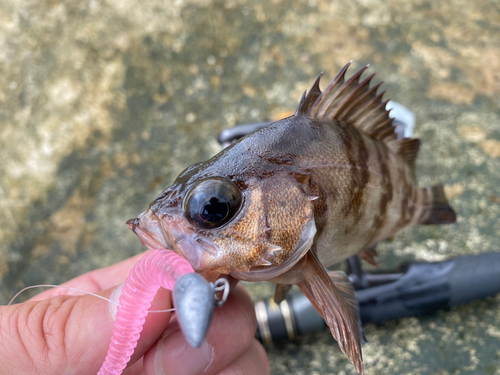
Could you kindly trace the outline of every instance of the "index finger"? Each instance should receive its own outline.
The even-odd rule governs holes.
[[[85,375],[96,374],[103,362],[110,344],[115,323],[111,313],[109,304],[92,296],[60,296],[36,302],[26,302],[12,306],[0,306],[0,359],[1,367],[0,374],[56,374],[71,373]],[[138,341],[129,363],[132,364],[140,359],[155,342],[166,327],[171,315],[169,311],[163,314],[147,314]],[[170,291],[160,288],[159,293],[153,301],[151,308],[155,310],[163,310],[171,307]],[[113,290],[109,289],[98,293],[101,297],[109,298]]]
[[[92,271],[84,274],[68,281],[60,285],[61,286],[80,289],[88,292],[95,293],[105,290],[124,282],[133,267],[148,251],[146,251],[118,263],[114,265]],[[62,295],[80,295],[83,293],[76,291],[67,289],[55,288],[43,292],[29,299],[29,301],[40,301],[49,298]]]

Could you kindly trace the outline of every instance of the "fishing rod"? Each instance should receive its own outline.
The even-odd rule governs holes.
[[[394,272],[382,273],[369,273],[362,270],[358,256],[348,258],[349,272],[348,277],[354,288],[359,306],[361,323],[376,323],[405,317],[426,315],[447,308],[500,293],[500,253],[487,253],[478,255],[467,255],[440,262],[414,262],[403,266]],[[271,299],[255,302],[255,308],[258,322],[257,337],[265,344],[292,339],[298,336],[325,329],[326,324],[303,293],[294,293],[278,305]]]
[[[360,312],[361,323],[376,323],[404,317],[426,315],[442,309],[448,309],[454,306],[500,293],[500,253],[487,253],[479,255],[468,255],[440,262],[415,262],[404,265],[395,271],[383,273],[369,273],[362,270],[360,259],[356,255],[348,258],[348,277],[355,290]],[[277,305],[272,298],[254,303],[258,324],[256,337],[266,345],[282,340],[291,340],[298,336],[325,329],[326,324],[304,294],[298,292],[290,295]],[[395,131],[399,138],[410,137],[413,131],[415,120],[413,113],[403,106],[394,102],[388,102],[388,109],[392,108],[391,116],[394,120]],[[240,138],[273,123],[269,121],[235,126],[220,133],[218,140],[222,146],[226,147]]]

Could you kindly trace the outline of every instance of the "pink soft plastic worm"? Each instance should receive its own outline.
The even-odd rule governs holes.
[[[194,272],[189,262],[170,250],[155,250],[143,257],[132,269],[125,283],[119,301],[113,333],[107,355],[98,375],[120,375],[130,359],[136,346],[152,301],[157,291],[161,287],[172,290],[178,278],[188,273]]]

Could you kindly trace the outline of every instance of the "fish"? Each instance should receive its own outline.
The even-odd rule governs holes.
[[[375,73],[361,80],[361,76],[368,66],[362,68],[349,78],[345,77],[350,61],[339,72],[324,90],[320,89],[321,73],[310,89],[303,94],[296,111],[292,116],[275,122],[242,138],[208,160],[188,167],[152,202],[147,210],[126,223],[149,249],[168,248],[188,260],[195,271],[209,281],[214,281],[221,275],[228,275],[243,281],[271,281],[277,284],[274,298],[278,302],[284,298],[292,285],[298,285],[324,319],[337,342],[359,373],[364,373],[361,345],[363,336],[359,323],[359,312],[353,289],[344,273],[327,271],[329,267],[355,254],[372,264],[376,264],[376,244],[406,227],[433,224],[450,224],[456,222],[456,213],[447,202],[442,184],[421,188],[417,186],[415,167],[420,141],[415,138],[399,138],[382,97],[385,92],[377,93],[381,83],[370,85]]]

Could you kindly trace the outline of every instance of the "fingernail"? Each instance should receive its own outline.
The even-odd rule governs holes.
[[[109,305],[110,309],[110,311],[113,321],[116,320],[117,308],[118,308],[120,296],[122,295],[122,290],[125,284],[126,283],[122,283],[117,286],[110,296],[110,301],[111,301]]]
[[[199,348],[194,348],[187,343],[187,341],[183,340],[183,344],[179,345],[174,348],[162,341],[169,339],[163,339],[158,343],[162,342],[161,345],[157,345],[156,350],[157,352],[161,350],[162,352],[163,363],[159,363],[155,360],[155,369],[157,374],[164,374],[164,368],[183,368],[183,374],[190,375],[201,374],[210,367],[214,357],[214,348],[205,340]],[[157,365],[163,365],[162,369],[158,369]],[[155,357],[158,358],[160,353],[156,353]],[[165,353],[165,349],[170,352]]]
[[[177,332],[181,329],[175,317],[169,323],[167,327],[163,332],[161,336],[161,338],[166,338]]]
[[[154,363],[155,375],[167,375],[163,364],[164,340],[179,331],[180,331],[180,327],[177,322],[175,316],[171,322],[168,325],[165,331],[162,333],[161,338],[157,343],[155,350],[154,359]]]

